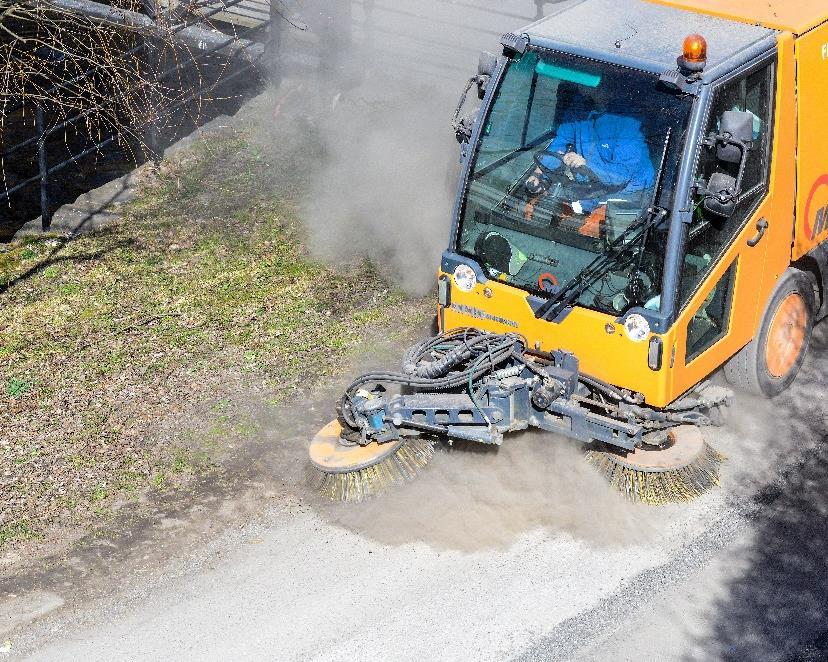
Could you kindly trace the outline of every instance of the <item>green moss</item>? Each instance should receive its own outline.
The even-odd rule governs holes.
[[[91,503],[97,503],[106,500],[109,495],[109,491],[105,485],[98,485],[91,491],[90,498]]]
[[[190,460],[189,454],[182,450],[179,450],[174,456],[171,467],[172,472],[176,474],[187,473],[194,473],[195,468],[194,467]]]
[[[33,527],[29,520],[18,520],[6,525],[0,526],[0,547],[11,541],[20,540],[29,540],[37,537]]]
[[[28,393],[31,389],[31,383],[25,380],[17,378],[10,378],[6,385],[6,394],[13,398],[19,398]]]

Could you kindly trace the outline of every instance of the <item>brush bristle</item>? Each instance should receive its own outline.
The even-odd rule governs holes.
[[[620,464],[614,455],[605,452],[591,451],[587,453],[586,460],[601,472],[614,488],[621,492],[631,502],[652,505],[662,505],[673,503],[689,502],[701,496],[711,489],[719,485],[719,468],[726,458],[705,442],[702,452],[695,462],[681,469],[662,472],[650,472],[633,469]]]
[[[353,472],[336,474],[323,472],[309,465],[308,475],[313,487],[327,499],[338,502],[359,502],[377,495],[395,485],[401,484],[414,479],[429,462],[435,453],[434,442],[420,438],[415,438],[406,442],[394,453],[376,465]]]

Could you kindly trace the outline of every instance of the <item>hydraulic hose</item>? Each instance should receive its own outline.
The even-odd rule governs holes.
[[[342,399],[340,411],[343,422],[353,429],[359,428],[351,412],[351,401],[358,390],[368,384],[395,384],[421,390],[426,389],[436,392],[462,388],[494,372],[506,362],[519,355],[515,350],[515,343],[523,342],[516,336],[506,336],[490,334],[473,329],[458,329],[418,343],[406,353],[403,364],[404,372],[374,372],[363,375],[355,380],[347,389]],[[425,360],[437,354],[438,358]]]
[[[406,374],[415,376],[419,378],[434,379],[445,375],[454,367],[466,361],[472,357],[477,347],[490,341],[485,337],[480,337],[470,341],[464,342],[454,349],[446,353],[443,359],[422,363],[424,352],[419,352],[415,354],[408,353],[405,358],[403,369]],[[512,343],[509,343],[510,348]]]

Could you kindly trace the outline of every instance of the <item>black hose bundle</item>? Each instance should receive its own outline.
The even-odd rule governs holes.
[[[460,328],[420,342],[406,352],[403,362],[403,373],[387,372],[368,373],[356,379],[346,390],[339,407],[341,422],[353,430],[359,427],[352,414],[351,401],[357,391],[369,384],[395,384],[420,390],[445,391],[466,387],[476,382],[486,375],[494,372],[511,358],[522,362],[526,344],[524,339],[516,335],[501,335],[488,333],[472,328]]]

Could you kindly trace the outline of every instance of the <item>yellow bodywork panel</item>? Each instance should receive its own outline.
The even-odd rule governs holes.
[[[752,24],[757,24],[773,29],[789,31],[795,34],[803,34],[828,20],[828,3],[824,0],[763,0],[759,2],[752,0],[647,0],[652,3],[666,5],[698,13],[706,14]]]
[[[828,238],[828,123],[826,119],[828,108],[828,23],[796,40],[796,48],[799,83],[798,87],[799,109],[799,149],[797,162],[799,186],[797,195],[795,243],[793,257],[797,259]]]
[[[755,337],[761,324],[764,311],[779,278],[791,262],[794,216],[793,202],[796,192],[796,157],[797,137],[795,40],[790,33],[783,33],[779,39],[774,137],[767,195],[754,212],[704,283],[680,314],[675,326],[676,346],[672,381],[675,397],[691,388],[717,370]],[[729,329],[725,337],[699,356],[689,361],[686,356],[687,330],[695,312],[700,308],[724,275],[734,264],[736,270]],[[757,235],[757,223],[761,220],[768,221],[768,230],[759,244],[751,247],[748,242]]]
[[[776,116],[769,195],[772,205],[767,238],[767,250],[764,273],[759,295],[760,307],[755,324],[758,330],[765,304],[770,298],[778,280],[791,263],[791,251],[794,240],[795,226],[795,202],[797,194],[797,154],[799,141],[797,133],[797,76],[796,43],[792,34],[783,32],[778,39],[778,52]]]
[[[626,335],[623,327],[615,323],[616,317],[577,307],[559,324],[537,319],[527,301],[527,292],[497,281],[489,281],[467,294],[453,286],[451,294],[451,306],[443,310],[443,330],[465,327],[473,327],[496,333],[518,333],[526,338],[529,348],[547,352],[563,350],[571,352],[579,358],[581,370],[586,374],[608,382],[614,385],[643,393],[652,406],[665,406],[675,399],[669,384],[669,357],[665,351],[664,366],[660,372],[651,371],[648,366],[649,341],[633,342]],[[665,349],[670,346],[665,339]]]

